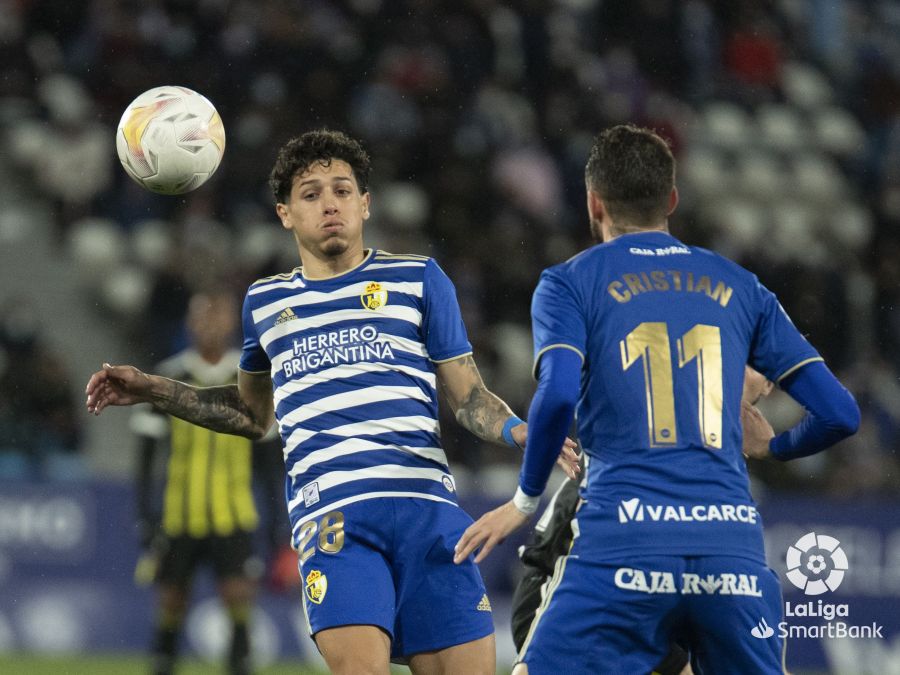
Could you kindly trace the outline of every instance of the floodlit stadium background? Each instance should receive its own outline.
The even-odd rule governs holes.
[[[149,367],[184,344],[183,314],[189,292],[217,284],[241,293],[250,281],[297,265],[295,243],[277,224],[265,181],[279,144],[313,125],[337,126],[363,138],[373,156],[373,216],[367,225],[367,245],[435,256],[454,280],[480,367],[489,386],[524,416],[532,389],[528,306],[538,272],[588,245],[582,169],[593,134],[609,123],[632,122],[653,127],[671,140],[679,162],[680,206],[671,223],[674,235],[731,256],[760,276],[858,399],[864,418],[858,435],[823,455],[786,465],[754,466],[754,491],[767,522],[770,565],[783,572],[786,547],[811,528],[839,538],[850,557],[850,572],[832,601],[849,603],[854,620],[886,624],[883,642],[790,640],[788,662],[794,669],[855,673],[900,670],[900,516],[900,153],[900,3],[884,0],[691,0],[462,2],[213,0],[152,2],[0,0],[0,651],[62,654],[123,652],[140,655],[148,640],[153,596],[130,579],[137,553],[130,482],[136,458],[126,412],[113,410],[93,420],[82,409],[84,383],[103,360]],[[113,131],[124,107],[141,91],[164,83],[188,86],[211,98],[224,120],[228,143],[222,166],[210,182],[183,198],[153,196],[129,181],[116,160]],[[507,497],[514,490],[518,457],[507,449],[482,443],[445,418],[444,439],[463,497],[473,514]],[[296,590],[268,586],[262,601],[261,662],[308,658],[313,649],[302,633]],[[504,611],[518,566],[512,543],[484,567],[496,608],[501,664],[512,656]],[[221,623],[207,583],[200,591],[187,648],[205,658],[222,648]],[[777,430],[797,420],[799,408],[777,393],[761,406]],[[261,491],[279,481],[277,471],[260,476]],[[781,576],[789,599],[803,599]]]

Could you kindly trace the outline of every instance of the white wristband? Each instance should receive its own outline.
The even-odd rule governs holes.
[[[532,496],[528,495],[522,491],[521,487],[517,487],[516,493],[513,498],[513,504],[520,512],[527,516],[529,516],[536,512],[540,501],[540,495],[536,496]]]

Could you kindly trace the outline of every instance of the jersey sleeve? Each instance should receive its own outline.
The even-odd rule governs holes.
[[[271,364],[267,355],[261,345],[255,323],[252,317],[252,311],[249,293],[244,300],[242,312],[243,346],[239,364],[239,368],[246,372],[269,372]]]
[[[429,259],[426,265],[423,280],[423,340],[430,359],[434,362],[448,361],[473,352],[468,338],[453,283],[433,259]]]
[[[586,351],[587,332],[583,312],[578,302],[574,291],[559,268],[551,268],[543,272],[532,298],[532,326],[534,346],[534,360],[533,373],[536,379],[541,356],[549,350],[559,348],[569,349],[577,353],[584,363]]]
[[[823,360],[816,350],[803,336],[795,326],[773,293],[757,281],[756,291],[760,309],[759,318],[749,356],[750,365],[776,383],[788,376],[804,365],[813,362]]]

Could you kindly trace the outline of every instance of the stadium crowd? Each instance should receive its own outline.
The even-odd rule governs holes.
[[[322,125],[342,127],[364,139],[377,161],[376,215],[367,225],[367,240],[384,250],[435,255],[454,281],[485,380],[523,416],[532,391],[529,301],[540,270],[590,245],[584,214],[582,169],[595,129],[627,121],[655,128],[670,140],[681,167],[682,206],[672,225],[673,234],[721,251],[757,273],[857,397],[863,411],[861,432],[831,452],[793,464],[754,467],[759,485],[846,495],[894,491],[900,483],[900,199],[900,11],[896,3],[876,0],[772,0],[765,2],[558,0],[554,2],[325,0],[306,2],[227,0],[136,2],[45,0],[0,0],[0,162],[32,177],[31,197],[53,207],[59,250],[86,263],[115,263],[117,273],[83,277],[106,317],[112,312],[145,367],[183,347],[186,303],[193,292],[224,284],[239,295],[257,277],[290,269],[296,256],[292,239],[278,227],[265,183],[278,145],[303,130]],[[228,145],[223,163],[213,180],[182,199],[152,195],[130,181],[116,163],[113,135],[120,113],[139,92],[162,83],[189,86],[210,98],[224,119]],[[503,457],[446,420],[445,441],[451,463],[477,471]],[[25,361],[10,357],[9,341],[2,343],[0,421],[16,417],[17,390],[7,390]],[[798,412],[776,394],[762,407],[778,429],[789,425]],[[67,443],[77,443],[77,424],[65,427]]]

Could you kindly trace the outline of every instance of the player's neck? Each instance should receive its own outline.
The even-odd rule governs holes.
[[[368,251],[363,246],[361,241],[356,245],[350,247],[345,251],[335,256],[331,256],[307,250],[301,249],[300,253],[304,278],[311,280],[325,279],[343,274],[359,266],[365,259]]]
[[[624,235],[645,233],[650,232],[658,232],[669,233],[668,224],[666,220],[657,226],[641,226],[629,224],[611,224],[603,223],[603,241],[607,242]]]
[[[217,347],[213,348],[209,347],[204,348],[198,346],[197,350],[202,360],[210,365],[217,365],[222,359],[226,353],[226,349]]]

